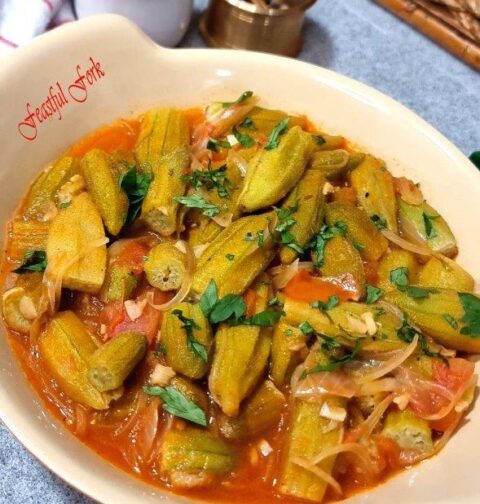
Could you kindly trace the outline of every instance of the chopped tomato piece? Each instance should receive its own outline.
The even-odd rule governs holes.
[[[125,267],[134,274],[139,274],[143,272],[144,268],[144,258],[147,253],[147,248],[140,243],[136,241],[130,241],[123,246],[118,256],[117,260],[117,264]]]
[[[448,367],[443,361],[435,360],[433,364],[433,374],[435,381],[445,386],[453,392],[456,392],[466,381],[470,379],[474,372],[474,364],[471,362],[461,358],[450,358]]]
[[[305,270],[300,270],[290,281],[282,291],[288,296],[299,301],[308,302],[320,301],[325,302],[332,296],[338,296],[342,301],[346,301],[352,298],[352,292],[347,288],[343,288],[338,284],[331,281],[327,281],[313,276]]]
[[[451,412],[444,417],[438,420],[430,421],[430,425],[431,429],[436,430],[434,431],[444,432],[457,423],[460,416],[462,416],[462,413],[457,412],[453,409]]]
[[[149,343],[155,339],[161,322],[162,313],[147,304],[144,308],[140,317],[135,320],[130,319],[123,303],[115,302],[106,305],[101,315],[102,322],[107,326],[107,331],[105,339],[109,340],[121,332],[130,331],[138,331],[144,333]],[[154,303],[159,304],[167,302],[171,297],[171,293],[164,293],[159,291],[155,291],[154,299]],[[142,297],[135,300],[138,302],[146,298]]]
[[[76,144],[69,150],[68,155],[75,157],[82,157],[87,152],[92,149],[97,148],[107,152],[112,152],[118,150],[132,150],[135,146],[139,131],[140,125],[139,120],[126,119],[115,122],[111,125],[99,129]]]
[[[356,204],[356,194],[355,190],[351,187],[343,187],[334,193],[334,200],[337,201],[347,203]]]
[[[383,436],[377,436],[375,439],[375,443],[377,447],[379,457],[378,459],[378,463],[380,471],[387,469],[385,468],[394,469],[400,467],[400,449],[398,444],[393,440],[387,437]]]
[[[246,304],[247,308],[246,313],[247,317],[250,317],[254,315],[256,310],[257,296],[258,298],[257,294],[254,289],[250,288],[245,292],[244,296],[244,300]]]
[[[193,107],[195,108],[191,108],[184,111],[189,127],[191,130],[196,126],[199,124],[203,123],[205,120],[205,115],[202,109],[198,107]]]

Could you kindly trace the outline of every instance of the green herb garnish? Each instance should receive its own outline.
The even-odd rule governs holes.
[[[366,303],[369,304],[375,303],[377,301],[383,296],[384,292],[382,289],[369,284],[367,284],[366,287]]]
[[[172,314],[178,318],[182,323],[182,327],[185,331],[187,336],[187,347],[200,358],[203,362],[207,362],[208,358],[206,347],[195,339],[194,334],[194,329],[200,329],[200,327],[196,324],[194,320],[183,316],[183,312],[177,309],[172,311]]]
[[[247,148],[252,146],[255,144],[255,140],[250,136],[237,130],[235,126],[231,129],[233,134],[237,140],[242,146]]]
[[[201,187],[205,187],[208,190],[215,188],[217,193],[220,198],[229,198],[230,196],[229,191],[232,185],[226,174],[227,169],[226,164],[216,169],[211,169],[210,165],[208,169],[203,171],[197,170],[188,175],[183,175],[181,178],[182,181],[190,183],[193,188],[197,189]]]
[[[163,409],[173,415],[185,419],[202,426],[206,426],[207,422],[205,412],[194,402],[188,398],[182,393],[172,386],[163,387],[155,386],[144,386],[143,390],[146,394],[161,397],[163,404]]]
[[[266,150],[272,150],[278,147],[280,141],[279,137],[286,132],[288,121],[289,123],[289,118],[287,117],[282,120],[275,126],[271,132],[267,143],[264,148]]]
[[[178,203],[182,204],[188,208],[197,208],[202,210],[202,214],[209,217],[214,217],[220,213],[219,208],[215,204],[207,202],[201,195],[197,194],[193,194],[190,196],[174,197],[173,199]]]
[[[153,177],[152,172],[143,172],[139,170],[134,166],[130,166],[128,170],[120,176],[119,183],[120,187],[126,192],[129,201],[129,205],[126,223],[133,223],[139,216],[142,204],[148,190]]]
[[[279,299],[278,297],[274,297],[268,302],[268,306],[277,306],[281,308],[283,308],[284,305],[283,304]]]
[[[13,270],[14,273],[22,274],[32,272],[42,272],[46,270],[47,264],[47,259],[46,252],[41,250],[33,250],[25,253],[22,263],[19,267]]]
[[[431,216],[424,212],[422,214],[425,228],[426,236],[429,240],[437,236],[437,233],[433,225],[433,220],[438,218],[438,216]]]
[[[331,372],[336,370],[345,364],[352,361],[355,358],[359,351],[361,346],[361,340],[357,339],[354,347],[350,353],[346,353],[343,357],[337,359],[335,358],[331,358],[329,363],[325,364],[320,364],[316,365],[309,369],[302,372],[300,379],[305,379],[309,375],[313,373],[324,372]]]
[[[433,352],[429,349],[427,341],[424,335],[420,333],[417,329],[411,326],[408,322],[406,316],[397,332],[397,336],[403,341],[407,343],[411,343],[416,335],[418,335],[418,343],[423,354],[429,357],[439,359],[443,361],[448,365],[448,360],[442,355],[438,352]]]
[[[253,92],[251,91],[246,91],[241,94],[239,98],[233,102],[223,102],[222,104],[223,108],[228,108],[236,104],[241,104],[253,96]]]
[[[225,256],[229,261],[233,261],[235,259],[235,255],[233,254],[226,254],[226,256]]]
[[[239,125],[239,127],[242,127],[248,129],[255,129],[255,125],[252,119],[248,117],[246,117]]]
[[[59,204],[59,209],[64,209],[68,208],[71,205],[72,201],[65,201],[67,202],[63,202]]]
[[[480,299],[473,294],[465,293],[459,293],[459,298],[464,310],[464,315],[460,320],[466,324],[461,330],[461,334],[467,335],[474,338],[476,337],[480,337]]]
[[[428,298],[431,290],[416,286],[409,286],[409,272],[408,268],[404,267],[400,267],[390,271],[390,279],[391,283],[395,285],[399,291],[404,292],[410,297],[416,299],[421,299]]]
[[[387,227],[387,223],[385,218],[383,218],[376,214],[370,216],[370,219],[375,225],[379,230],[385,229]]]
[[[219,148],[223,148],[230,149],[231,145],[228,141],[224,140],[219,140],[211,138],[210,138],[207,143],[207,149],[217,153]]]
[[[313,137],[315,141],[318,145],[322,145],[326,143],[326,140],[320,135],[313,135]]]
[[[309,304],[313,308],[319,309],[321,311],[325,312],[339,305],[340,301],[339,297],[335,295],[331,295],[326,302],[318,301],[316,301]]]
[[[303,321],[305,322],[300,323],[298,327],[304,335],[309,335],[315,332],[313,328],[308,321]]]
[[[338,221],[332,226],[322,225],[322,226],[319,232],[306,246],[307,249],[312,249],[316,254],[314,260],[315,266],[320,267],[323,265],[324,259],[324,252],[326,244],[330,239],[337,235],[344,236],[347,231],[347,227],[346,223],[342,221]]]

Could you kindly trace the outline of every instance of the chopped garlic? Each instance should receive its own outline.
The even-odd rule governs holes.
[[[34,303],[31,297],[23,295],[19,302],[19,310],[23,317],[28,320],[34,320],[38,316],[38,312]]]
[[[296,342],[298,343],[293,343],[288,345],[288,349],[292,352],[296,352],[307,346],[306,345],[305,342]]]
[[[186,254],[187,251],[186,246],[184,241],[180,240],[179,240],[174,244],[175,248],[179,250],[181,252],[185,254]]]
[[[238,144],[239,144],[239,142],[236,137],[232,134],[228,134],[230,135],[227,135],[227,140],[232,147]]]
[[[272,454],[273,449],[266,439],[261,439],[258,444],[258,449],[262,456],[267,457],[271,452]]]
[[[158,211],[164,215],[167,216],[169,215],[168,209],[165,207],[158,207]]]
[[[134,321],[138,319],[142,314],[147,304],[147,298],[139,301],[129,300],[125,301],[124,304],[125,309],[130,320]]]
[[[78,174],[74,174],[66,183],[64,183],[61,187],[57,193],[57,199],[60,204],[70,203],[72,201],[73,197],[81,193],[85,188],[85,182],[82,176]]]
[[[209,245],[211,243],[207,243],[203,244],[197,245],[193,247],[194,254],[197,259],[200,257]]]
[[[361,319],[354,315],[350,313],[346,313],[346,317],[349,328],[350,331],[355,332],[361,334],[367,334],[367,326],[365,322]]]
[[[373,336],[377,331],[377,327],[372,312],[366,312],[362,314],[361,313],[361,318],[365,323],[367,331],[366,331],[369,336]]]
[[[101,324],[100,327],[100,333],[101,335],[105,335],[107,332],[107,326],[105,324]]]
[[[222,227],[226,228],[227,227],[232,223],[233,217],[233,213],[229,212],[227,212],[222,214],[212,217],[212,220],[216,223]]]
[[[332,405],[325,401],[322,405],[320,411],[320,416],[339,422],[343,422],[345,419],[347,414],[346,409],[341,407]]]
[[[331,194],[335,192],[335,188],[331,183],[327,181],[324,185],[322,191],[323,195],[326,195]]]
[[[411,397],[407,394],[400,394],[402,395],[396,396],[393,400],[393,401],[399,408],[399,409],[403,411],[407,406]]]
[[[170,367],[157,363],[150,377],[150,382],[152,385],[156,385],[164,387],[169,384],[172,379],[176,374],[174,370]]]
[[[43,205],[42,206],[40,211],[41,213],[41,221],[46,222],[48,222],[52,220],[58,214],[58,210],[54,202],[50,200]]]

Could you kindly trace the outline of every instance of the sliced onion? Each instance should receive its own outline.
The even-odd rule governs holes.
[[[401,365],[416,349],[418,342],[418,334],[416,334],[411,343],[402,350],[395,353],[395,355],[377,367],[371,372],[363,374],[354,379],[357,383],[362,384],[376,380],[386,375]]]
[[[380,421],[383,415],[390,405],[395,397],[394,394],[390,394],[377,404],[371,414],[355,429],[353,437],[355,441],[362,438],[370,436],[376,426]]]
[[[213,221],[223,228],[226,228],[230,226],[233,220],[233,213],[229,212],[227,212],[211,217]]]
[[[210,119],[209,124],[213,127],[212,136],[216,137],[226,132],[231,127],[246,117],[255,106],[259,100],[258,97],[253,96],[244,104],[231,106],[222,110],[220,114],[216,115]]]
[[[388,392],[392,392],[398,390],[399,385],[396,379],[391,377],[381,379],[366,383],[363,384],[356,395],[359,396],[374,395],[380,393]]]
[[[419,255],[430,256],[435,255],[435,253],[425,245],[421,244],[415,244],[408,241],[394,233],[388,229],[382,229],[381,232],[388,240],[395,244],[399,247],[406,250]]]
[[[321,453],[309,460],[310,464],[316,465],[324,460],[337,455],[341,453],[346,453],[348,452],[354,454],[362,463],[367,472],[371,473],[373,468],[372,463],[369,458],[366,452],[366,448],[362,445],[358,443],[344,443],[324,449]]]
[[[248,164],[241,154],[233,150],[230,150],[228,156],[235,164],[239,170],[243,178],[247,174],[248,168]]]
[[[146,296],[147,301],[151,307],[159,311],[165,311],[180,303],[185,299],[189,292],[193,281],[193,277],[195,270],[196,259],[192,248],[188,242],[184,241],[184,244],[186,252],[186,271],[180,288],[172,299],[165,303],[158,305],[154,303],[154,291],[149,291]]]
[[[402,312],[399,307],[388,302],[383,300],[377,301],[377,305],[398,318],[399,320],[403,320],[404,316]]]
[[[329,485],[340,495],[342,494],[342,490],[340,485],[336,479],[327,472],[319,467],[311,463],[307,460],[301,457],[292,457],[291,462],[308,471],[324,481],[325,483]]]
[[[312,399],[316,398],[323,401],[325,394],[348,398],[351,398],[357,394],[359,387],[350,375],[341,370],[330,372],[322,372],[309,374],[303,379],[299,379],[305,368],[305,365],[299,365],[292,375],[291,384],[291,388],[295,397],[300,397]]]
[[[82,405],[77,403],[74,407],[76,421],[75,426],[75,434],[79,436],[84,436],[87,431],[89,423],[89,412],[87,408]]]
[[[424,197],[422,192],[417,185],[407,178],[402,176],[403,177],[394,178],[394,183],[396,191],[400,194],[402,200],[409,204],[415,205],[419,205],[423,203]]]
[[[142,392],[141,391],[137,397],[135,408],[134,410],[125,423],[113,432],[114,437],[117,437],[121,435],[126,432],[130,432],[135,424],[138,420],[139,416],[144,409],[147,405],[147,395]]]
[[[194,254],[197,259],[202,256],[202,255],[207,248],[209,247],[210,243],[211,242],[208,242],[206,243],[194,246],[193,248]]]

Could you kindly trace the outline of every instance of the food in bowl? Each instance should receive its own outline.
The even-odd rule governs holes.
[[[375,485],[392,475],[441,451],[473,403],[476,380],[473,363],[467,356],[480,350],[480,300],[474,293],[474,279],[454,259],[458,249],[455,237],[441,214],[427,203],[420,187],[404,177],[394,178],[382,161],[338,137],[320,131],[306,118],[260,107],[256,96],[247,90],[234,101],[210,104],[205,110],[154,108],[135,119],[121,120],[84,138],[38,176],[8,226],[8,240],[3,265],[3,314],[11,343],[29,379],[48,407],[78,438],[108,460],[145,481],[187,496],[222,502],[330,501]]]

